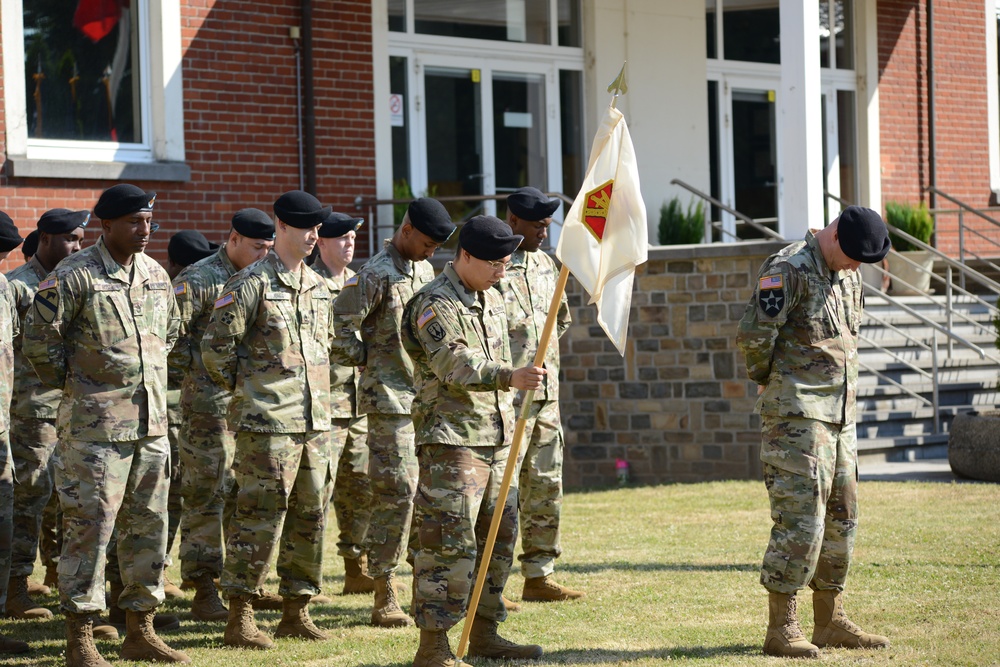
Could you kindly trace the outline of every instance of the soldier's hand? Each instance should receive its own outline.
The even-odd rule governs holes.
[[[511,378],[511,387],[521,390],[535,390],[540,388],[547,371],[543,368],[532,366],[527,366],[515,370]]]

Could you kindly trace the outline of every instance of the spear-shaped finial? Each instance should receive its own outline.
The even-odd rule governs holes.
[[[611,102],[611,106],[614,107],[618,96],[626,94],[628,89],[625,72],[627,61],[625,61],[620,71],[613,81],[608,85],[607,92],[612,93],[613,97]]]

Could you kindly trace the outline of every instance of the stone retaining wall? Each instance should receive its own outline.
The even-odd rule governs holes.
[[[752,414],[757,386],[746,378],[744,361],[735,344],[736,328],[751,294],[753,280],[762,261],[785,244],[781,243],[741,243],[651,248],[648,262],[636,273],[626,354],[623,359],[596,322],[596,308],[587,304],[588,296],[571,276],[567,290],[574,322],[561,341],[562,361],[561,409],[566,441],[564,481],[568,487],[606,486],[616,483],[616,459],[628,461],[631,482],[641,484],[759,477],[759,419]]]

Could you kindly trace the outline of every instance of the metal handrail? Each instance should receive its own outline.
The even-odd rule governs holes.
[[[1000,222],[957,198],[944,192],[932,185],[928,185],[923,189],[958,205],[959,225],[959,259],[964,262],[965,256],[965,246],[964,237],[965,231],[964,217],[963,212],[967,211],[997,227],[1000,232]],[[1000,244],[992,239],[983,237],[986,241],[1000,249]],[[970,228],[969,230],[983,236],[977,231]],[[996,268],[1000,268],[995,265],[989,263]]]
[[[675,179],[670,180],[670,184],[679,186],[691,192],[697,196],[732,215],[746,224],[758,231],[775,240],[785,241],[786,239],[778,233],[760,224],[748,216],[736,210],[716,199],[710,195],[701,191],[679,179]],[[724,232],[729,235],[738,238],[730,232]],[[711,225],[715,228],[715,222]]]

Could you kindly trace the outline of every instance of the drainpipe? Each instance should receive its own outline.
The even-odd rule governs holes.
[[[303,125],[302,138],[304,146],[304,165],[305,183],[304,190],[316,196],[316,192],[315,105],[313,70],[313,59],[312,38],[313,34],[312,17],[312,0],[301,0],[302,29],[303,91],[303,100],[302,121]]]
[[[927,76],[928,98],[928,134],[929,154],[928,159],[930,185],[937,187],[936,174],[936,143],[935,102],[934,51],[934,33],[933,4],[932,0],[926,0],[927,44],[927,57],[928,61]],[[936,194],[932,191],[930,195],[930,209],[936,208]]]

